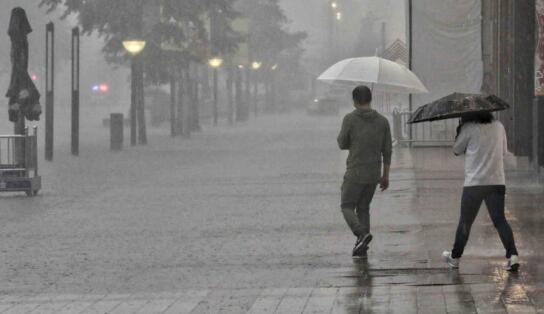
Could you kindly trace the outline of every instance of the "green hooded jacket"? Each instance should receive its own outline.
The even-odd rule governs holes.
[[[387,165],[391,165],[392,145],[391,133],[388,120],[373,109],[356,109],[344,117],[341,130],[337,140],[341,150],[349,150],[349,155],[347,159],[347,168],[344,179],[348,181],[356,183],[373,184],[378,183],[381,177],[382,162]]]

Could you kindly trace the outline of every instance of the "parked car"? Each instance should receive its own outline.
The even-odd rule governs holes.
[[[335,97],[325,96],[326,97],[316,98],[307,106],[307,113],[310,115],[338,115],[339,111],[341,100]]]

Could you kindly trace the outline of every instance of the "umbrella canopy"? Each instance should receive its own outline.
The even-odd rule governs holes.
[[[418,108],[412,115],[408,122],[409,124],[430,121],[458,118],[468,113],[483,112],[491,112],[505,110],[510,107],[505,101],[494,95],[466,94],[458,93],[454,93]]]
[[[10,84],[6,95],[9,99],[9,120],[13,122],[18,121],[21,114],[29,120],[38,120],[41,113],[41,108],[39,104],[39,99],[40,95],[28,73],[28,43],[27,36],[32,30],[25,13],[24,9],[17,7],[12,10],[8,31],[11,41],[11,58],[12,68]]]
[[[319,80],[331,83],[347,84],[352,85],[361,84],[370,85],[373,90],[385,92],[404,94],[411,94],[428,93],[427,89],[415,74],[405,67],[395,62],[377,57],[361,57],[357,58],[346,59],[335,64],[329,68],[318,77]]]

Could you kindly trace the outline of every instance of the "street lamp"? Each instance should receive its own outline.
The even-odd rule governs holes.
[[[216,57],[209,60],[209,65],[213,68],[219,68],[223,63],[223,59],[219,58],[220,57]]]
[[[276,62],[275,65],[274,63],[270,68],[270,74],[269,78],[270,78],[269,84],[270,82],[269,89],[270,93],[268,98],[270,105],[270,109],[271,107],[274,111],[276,108],[276,73],[279,66]]]
[[[339,21],[343,20],[342,19],[342,12],[337,12],[336,15],[336,19]]]
[[[261,68],[262,64],[262,62],[254,61],[251,66],[252,66],[253,71],[254,70],[257,70]]]
[[[213,125],[217,127],[218,121],[218,69],[223,63],[223,59],[219,57],[212,57],[208,62],[209,66],[213,69],[213,119]]]
[[[131,55],[135,56],[139,54],[145,47],[146,46],[146,42],[142,40],[127,40],[122,42],[123,45],[126,51],[130,53]]]
[[[338,6],[337,2],[332,1],[334,2],[331,3],[331,7],[334,9],[336,9]]]
[[[256,74],[254,77],[254,88],[253,92],[254,104],[254,113],[255,117],[257,116],[258,112],[258,78]],[[256,71],[260,69],[262,65],[262,62],[257,61],[253,61],[255,62],[252,62],[251,67],[254,71]]]
[[[143,67],[140,59],[138,56],[146,46],[146,42],[142,40],[126,40],[122,42],[124,48],[131,56],[131,93],[130,116],[130,141],[133,146],[137,144],[137,133],[136,129],[139,124],[139,140],[140,144],[146,144],[147,141],[145,127],[144,105],[143,100],[144,99],[143,92]]]

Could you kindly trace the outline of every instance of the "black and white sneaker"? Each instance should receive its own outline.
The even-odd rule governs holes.
[[[519,269],[520,264],[519,263],[519,259],[517,255],[512,255],[508,260],[507,267],[506,265],[506,270],[512,272],[517,272]]]
[[[353,250],[353,256],[361,256],[366,255],[368,248],[369,243],[372,241],[373,236],[369,233],[361,237],[360,235],[357,240],[357,241]]]
[[[459,267],[460,262],[460,258],[453,258],[452,255],[451,251],[444,251],[442,254],[442,258],[445,263],[447,263],[448,266],[453,269],[458,269]]]
[[[353,259],[364,259],[368,258],[367,250],[365,250],[361,252],[356,252],[354,251],[352,255]]]

